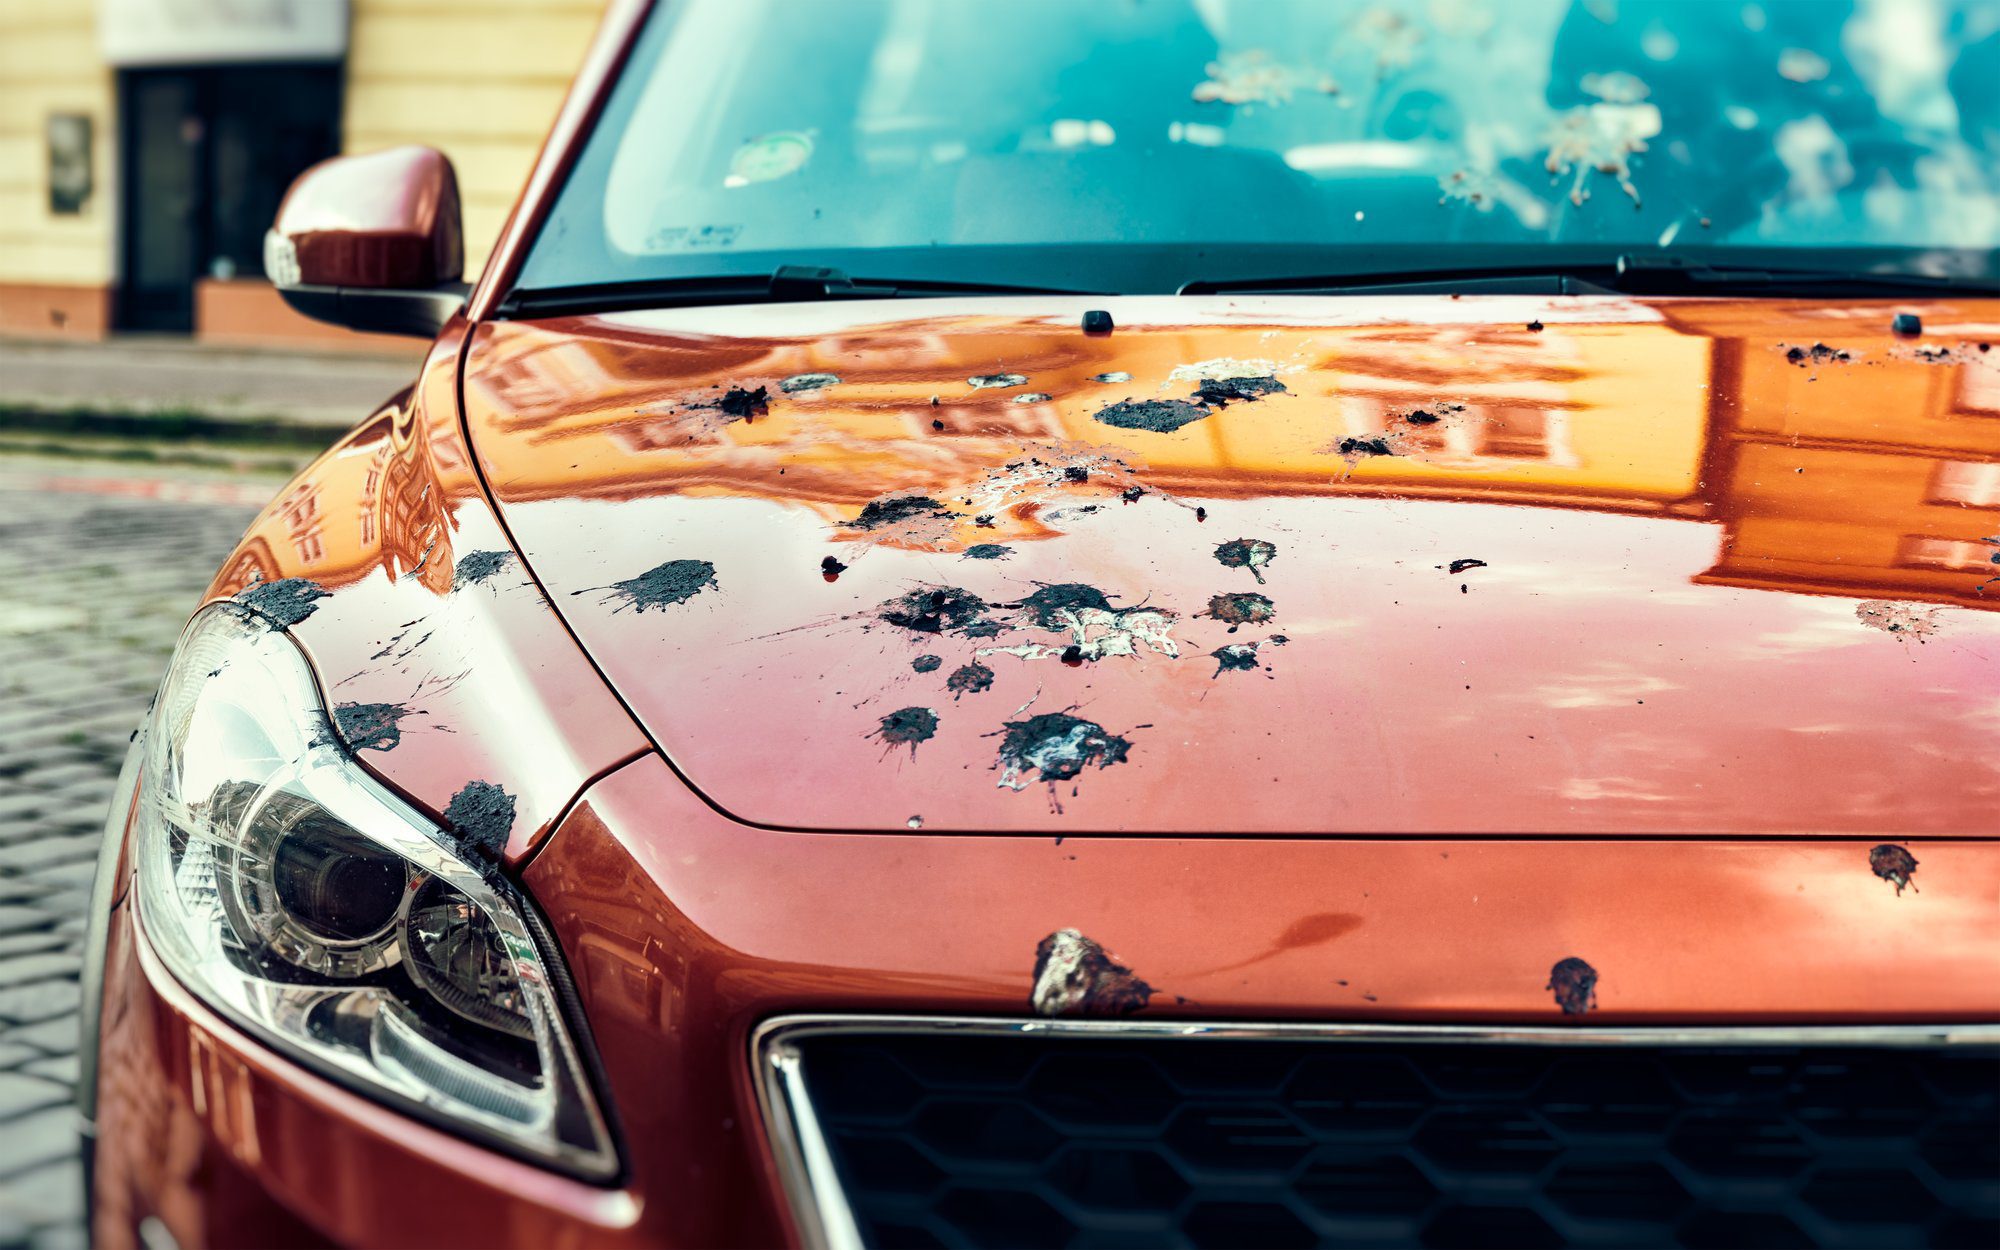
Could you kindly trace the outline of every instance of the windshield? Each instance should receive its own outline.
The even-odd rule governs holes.
[[[520,285],[533,289],[769,271],[785,264],[836,266],[850,273],[1101,291],[1169,291],[1202,279],[1512,266],[1657,250],[1714,260],[1990,276],[2000,232],[2000,4],[1925,0],[1415,0],[1344,4],[1313,0],[688,0],[656,10],[527,261]]]

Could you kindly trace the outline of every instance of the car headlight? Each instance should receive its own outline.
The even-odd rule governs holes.
[[[277,1049],[353,1088],[497,1145],[596,1180],[615,1173],[617,1156],[551,985],[563,970],[544,960],[525,906],[478,848],[455,839],[357,768],[339,743],[302,653],[286,634],[246,608],[224,603],[201,612],[185,633],[151,715],[138,791],[134,860],[142,924],[164,963],[196,996]]]

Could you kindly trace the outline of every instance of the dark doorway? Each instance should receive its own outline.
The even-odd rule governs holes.
[[[338,65],[316,64],[130,70],[121,75],[123,178],[123,262],[119,321],[123,328],[184,332],[194,328],[194,284],[199,277],[260,277],[262,239],[291,180],[308,166],[338,152],[341,73]]]

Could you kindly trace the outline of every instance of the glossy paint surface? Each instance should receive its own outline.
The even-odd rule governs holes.
[[[586,1006],[626,1137],[647,1226],[673,1244],[766,1244],[778,1199],[742,1079],[749,1032],[760,1019],[795,1011],[1029,1015],[1039,942],[1061,928],[1078,930],[1152,987],[1142,1018],[1598,1024],[1805,1024],[1991,1020],[2000,1006],[2000,847],[1959,839],[1918,844],[1920,891],[1901,892],[1872,873],[1865,839],[1798,843],[1719,841],[1044,838],[800,833],[747,829],[701,805],[658,759],[647,757],[600,781],[529,865],[524,879],[549,914]],[[1560,1010],[1549,987],[1555,964],[1575,957],[1596,970],[1595,1008],[1576,1016]]]
[[[457,793],[476,780],[499,785],[515,802],[510,854],[517,855],[545,831],[589,780],[646,748],[646,743],[554,615],[479,488],[455,420],[459,327],[448,328],[412,392],[385,408],[314,463],[266,508],[210,588],[210,599],[237,595],[261,582],[306,578],[326,595],[289,632],[306,649],[337,722],[342,708],[393,708],[399,732],[392,745],[349,742],[359,762],[440,820]]]
[[[466,416],[484,478],[563,617],[677,770],[717,807],[744,821],[784,828],[1079,832],[1987,835],[2000,794],[1991,672],[2000,637],[1985,591],[2000,549],[2000,393],[2000,305],[1921,305],[1924,339],[1891,337],[1892,305],[1565,298],[975,300],[739,307],[478,327],[466,362]],[[1189,406],[1202,378],[1273,377],[1283,390]],[[1180,401],[1172,429],[1126,428],[1101,418],[1138,401]],[[959,619],[896,623],[941,591],[985,606]],[[1268,563],[1229,563],[1219,549],[1236,540],[1268,544]],[[1080,313],[1099,304],[1116,319],[1112,335],[1082,334]],[[1046,601],[1081,586],[1096,609],[1064,615]],[[990,689],[955,688],[953,673],[990,669]],[[646,577],[662,570],[687,580],[665,595]]]
[[[299,283],[370,288],[424,288],[460,278],[463,268],[462,216],[455,173],[449,159],[436,149],[411,145],[368,154],[331,158],[301,173],[282,203],[272,232],[289,241],[296,255]]]

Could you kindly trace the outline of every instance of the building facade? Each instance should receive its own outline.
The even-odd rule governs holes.
[[[442,149],[455,164],[464,205],[469,276],[482,266],[603,11],[604,0],[0,0],[0,336],[91,340],[124,331],[183,334],[218,343],[408,348],[408,340],[374,339],[308,321],[287,310],[261,276],[261,239],[291,179],[319,159],[417,142]]]

